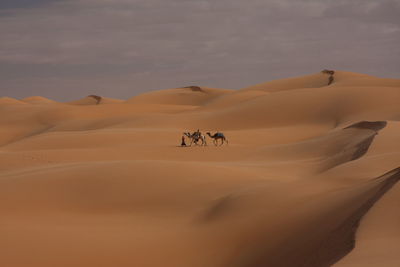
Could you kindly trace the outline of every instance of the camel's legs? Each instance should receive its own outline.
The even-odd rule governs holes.
[[[199,146],[200,145],[199,142],[200,139],[198,138],[196,138],[195,141],[196,146]]]

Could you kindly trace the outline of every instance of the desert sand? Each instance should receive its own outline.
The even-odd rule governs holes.
[[[0,249],[0,266],[11,267],[203,267],[324,266],[353,267],[400,266],[400,182],[400,100],[400,80],[380,78],[363,74],[335,71],[333,83],[328,86],[328,75],[321,73],[269,82],[234,90],[192,86],[151,92],[123,100],[93,96],[66,103],[35,96],[19,100],[6,97],[0,98]],[[204,132],[223,132],[229,141],[228,145],[214,146],[211,139],[207,138],[208,146],[180,147],[182,132],[198,130]]]

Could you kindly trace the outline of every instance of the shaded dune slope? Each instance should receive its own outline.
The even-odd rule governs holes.
[[[242,243],[239,250],[232,254],[232,259],[224,266],[244,266],[248,267],[269,266],[301,266],[314,267],[330,266],[341,259],[355,247],[355,234],[362,218],[380,198],[400,180],[400,167],[388,172],[381,176],[370,180],[366,183],[319,196],[317,204],[313,196],[300,198],[291,196],[290,202],[299,210],[282,212],[291,214],[286,217],[285,226],[273,225],[267,222],[271,219],[269,212],[257,211],[257,219],[251,216],[251,220],[260,220],[257,233],[251,230],[235,229],[236,231],[247,232],[246,238],[237,243]],[[219,214],[223,214],[223,217],[212,217],[214,223],[218,223],[214,220],[228,220],[235,213],[248,214],[244,210],[248,209],[258,201],[266,200],[265,196],[262,196],[260,191],[254,196],[241,196],[229,203],[228,198],[224,200],[225,204],[219,203],[213,209],[228,209],[228,211],[223,212],[219,210]],[[303,206],[294,204],[301,199]],[[281,215],[276,215],[273,220],[277,220]],[[261,231],[263,223],[265,228]],[[272,228],[268,230],[268,224]],[[233,227],[225,225],[225,227]]]
[[[336,129],[322,136],[314,137],[310,139],[299,142],[261,147],[247,156],[249,160],[256,160],[260,161],[268,159],[270,161],[277,161],[301,159],[305,165],[309,164],[314,171],[318,172],[322,172],[344,163],[358,159],[365,155],[378,132],[386,126],[387,122],[383,121],[372,122],[362,121],[351,125],[342,129]]]

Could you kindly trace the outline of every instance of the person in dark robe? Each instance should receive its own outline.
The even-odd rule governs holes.
[[[185,142],[185,138],[183,134],[182,136],[182,140],[181,145],[182,147],[186,146],[185,147],[187,146]]]

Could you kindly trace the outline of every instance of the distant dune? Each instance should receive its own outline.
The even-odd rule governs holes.
[[[68,102],[68,104],[79,105],[94,105],[101,104],[120,103],[124,101],[122,100],[116,99],[98,96],[96,95],[90,95],[88,96],[83,98],[75,101]]]
[[[400,239],[398,207],[400,196],[400,80],[380,78],[363,74],[334,70],[328,70],[309,75],[266,82],[237,90],[211,88],[194,85],[145,93],[123,101],[92,94],[67,104],[36,96],[19,100],[7,97],[0,98],[0,212],[2,216],[0,231],[0,266],[11,267],[131,266],[168,267],[306,267],[337,266],[355,267],[400,266]],[[217,147],[207,135],[207,146],[180,147],[183,132],[198,130],[207,133],[223,132],[229,143]]]
[[[16,99],[8,97],[0,97],[0,106],[3,105],[12,105],[21,104],[25,104],[25,103]]]
[[[33,97],[28,97],[21,100],[21,101],[32,104],[49,104],[56,103],[56,102],[50,99],[44,97],[38,96],[31,96]]]
[[[126,102],[134,104],[136,103],[145,104],[158,104],[181,105],[188,105],[199,106],[203,105],[212,100],[218,97],[223,96],[232,92],[234,90],[220,89],[211,88],[203,87],[192,87],[188,87],[171,89],[156,91],[148,93],[143,94],[132,98]]]

